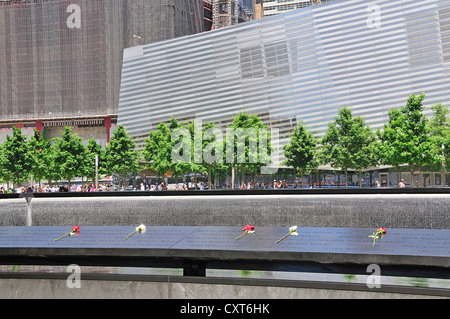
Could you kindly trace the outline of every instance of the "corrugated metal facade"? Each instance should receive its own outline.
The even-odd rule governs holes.
[[[26,0],[0,2],[0,120],[44,119],[110,115],[117,114],[120,85],[121,67],[124,48],[196,33],[203,31],[203,8],[201,0],[186,1],[182,0]],[[74,16],[77,12],[72,5],[79,6],[80,17]],[[81,24],[77,27],[78,19]]]
[[[242,110],[260,115],[265,123],[279,129],[281,145],[285,143],[297,121],[302,120],[319,138],[326,131],[328,121],[333,120],[341,106],[350,106],[356,115],[363,115],[372,128],[379,128],[388,118],[388,109],[403,105],[410,94],[427,93],[426,106],[438,103],[450,104],[450,0],[383,0],[373,1],[349,0],[338,1],[265,18],[220,30],[125,50],[118,120],[140,143],[161,121],[167,121],[171,115],[181,120],[213,121],[223,126],[229,124],[233,116]]]

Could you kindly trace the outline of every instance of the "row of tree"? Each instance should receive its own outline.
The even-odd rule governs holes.
[[[393,108],[389,110],[389,120],[384,124],[383,128],[373,132],[361,116],[354,117],[351,110],[347,107],[339,108],[339,114],[329,125],[324,137],[318,142],[302,123],[297,126],[290,141],[284,148],[284,153],[287,159],[286,164],[301,171],[314,168],[321,164],[328,164],[345,172],[346,187],[348,170],[352,169],[360,172],[360,186],[361,184],[361,170],[382,165],[387,165],[395,167],[398,173],[400,165],[408,165],[411,171],[411,177],[415,168],[426,166],[431,166],[445,174],[445,170],[450,164],[450,120],[448,116],[448,107],[440,104],[432,106],[435,115],[430,119],[423,113],[424,107],[422,102],[426,98],[424,93],[418,96],[412,94],[408,99],[406,105],[399,108]],[[320,149],[317,147],[321,143]]]
[[[123,126],[118,126],[105,150],[93,138],[85,145],[69,126],[65,128],[61,137],[48,141],[36,130],[31,138],[27,139],[18,128],[13,128],[13,132],[0,147],[0,173],[3,181],[15,181],[17,185],[33,176],[36,181],[46,180],[50,181],[67,180],[69,184],[77,177],[85,177],[89,180],[95,180],[95,159],[97,155],[99,173],[110,175],[115,172],[119,177],[119,187],[125,183],[127,173],[138,173],[145,168],[151,169],[161,176],[170,171],[174,177],[182,177],[191,172],[207,173],[209,180],[213,174],[228,175],[236,170],[245,175],[257,175],[263,167],[269,164],[272,151],[270,131],[257,115],[241,112],[235,116],[229,129],[234,135],[223,134],[213,123],[180,122],[173,117],[168,124],[161,123],[147,138],[142,152],[135,151],[135,142],[126,132]],[[286,160],[284,164],[297,170],[302,174],[323,164],[328,164],[345,172],[347,186],[347,173],[349,169],[361,171],[370,167],[385,165],[396,167],[407,164],[412,170],[416,167],[428,165],[444,168],[450,164],[450,125],[447,106],[433,105],[434,117],[429,120],[423,112],[423,102],[425,94],[409,96],[405,107],[390,109],[388,121],[381,130],[372,131],[361,116],[354,117],[348,107],[341,108],[334,121],[330,123],[322,140],[317,140],[302,122],[297,125],[288,144],[283,147]]]
[[[143,151],[139,152],[135,150],[135,142],[126,132],[125,128],[119,124],[105,150],[93,139],[88,140],[87,145],[83,144],[82,139],[72,132],[73,127],[65,127],[61,137],[47,140],[36,129],[31,139],[24,136],[20,128],[13,127],[12,133],[0,147],[0,172],[2,181],[15,182],[17,186],[30,179],[30,175],[41,184],[41,180],[54,181],[64,180],[68,181],[69,189],[72,181],[77,177],[87,177],[87,180],[94,180],[96,172],[95,159],[97,155],[99,174],[117,174],[119,178],[119,188],[125,184],[127,174],[138,173],[145,168],[154,170],[159,177],[170,171],[176,177],[181,177],[190,172],[207,173],[210,179],[213,170],[225,174],[229,173],[229,165],[222,164],[222,141],[216,138],[218,131],[214,123],[206,123],[200,128],[196,122],[181,123],[172,117],[168,124],[160,123],[155,131],[151,131]],[[239,162],[243,172],[246,167],[249,172],[253,172],[270,161],[266,157],[264,161],[258,156],[257,161],[250,161],[251,153],[249,145],[252,137],[246,136],[244,140],[238,141],[239,136],[235,136],[237,148],[243,143],[246,157],[236,156],[231,164]],[[232,127],[246,129],[251,128],[267,128],[257,116],[241,112],[235,117]],[[205,149],[213,160],[206,160],[203,156]],[[186,160],[173,160],[174,153]],[[270,135],[266,137],[270,145]],[[259,141],[259,135],[255,139]]]
[[[264,124],[258,116],[243,112],[239,112],[234,118],[232,123],[227,129],[234,134],[225,134],[213,123],[198,123],[194,121],[181,123],[173,117],[168,124],[160,123],[155,131],[150,132],[149,138],[145,140],[145,146],[143,150],[143,155],[148,167],[156,172],[158,176],[163,176],[165,172],[172,171],[174,177],[182,177],[192,172],[196,178],[198,173],[206,173],[208,177],[208,185],[211,185],[211,175],[230,175],[234,168],[243,174],[241,176],[258,174],[262,168],[271,162],[270,156],[272,152],[270,132],[268,126]]]
[[[109,144],[105,149],[93,139],[88,140],[87,145],[83,143],[82,139],[72,132],[73,127],[65,127],[61,138],[46,140],[36,129],[31,139],[24,136],[20,128],[13,127],[12,135],[8,136],[6,141],[0,146],[0,172],[2,181],[13,182],[19,187],[23,181],[29,181],[31,174],[41,187],[41,180],[54,181],[67,180],[70,188],[71,182],[77,177],[85,177],[89,180],[94,180],[96,173],[96,156],[98,156],[98,169],[100,174],[110,174],[114,172],[121,174],[139,171],[138,153],[134,149],[135,145],[131,137],[127,135],[124,128],[120,126],[115,132]]]

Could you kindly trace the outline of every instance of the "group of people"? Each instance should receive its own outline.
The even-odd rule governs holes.
[[[14,189],[13,188],[7,189],[4,187],[0,187],[0,194],[17,193],[44,193],[65,192],[69,192],[69,186],[51,185],[45,185],[41,187],[37,185],[30,187],[21,187]],[[73,184],[70,188],[70,192],[87,192],[106,191],[110,191],[110,186],[105,184],[100,184],[97,190],[93,184],[83,185],[77,184]]]
[[[43,193],[58,192],[69,192],[68,186],[49,185],[45,185],[39,188],[40,187],[36,185],[32,187],[22,187],[15,189],[8,189],[5,187],[0,187],[0,194],[14,193],[39,192]],[[295,181],[294,184],[288,184],[285,179],[280,181],[274,180],[273,183],[258,183],[246,182],[248,183],[241,182],[240,189],[242,190],[259,189],[277,189],[298,188],[302,187],[301,183]],[[134,191],[140,190],[141,191],[161,191],[174,190],[178,191],[182,190],[187,191],[189,188],[187,183],[176,183],[173,187],[169,187],[169,183],[163,182],[161,184],[149,185],[142,183],[137,187],[133,188]],[[72,192],[90,192],[107,191],[116,190],[111,185],[103,184],[99,184],[98,189],[92,184],[72,184],[70,190]],[[402,178],[397,187],[404,188],[406,185],[405,180]],[[200,182],[197,189],[202,190],[206,188],[204,183]],[[221,189],[231,189],[231,184],[223,184]],[[376,187],[379,188],[381,187],[380,181],[376,181]],[[310,188],[308,183],[305,187]]]
[[[169,184],[164,182],[158,185],[147,185],[143,183],[140,184],[140,186],[139,190],[142,191],[155,191],[159,190],[161,191],[165,191],[169,190]],[[183,183],[178,184],[177,182],[171,190],[188,190],[188,188],[187,184]],[[137,190],[135,187],[134,190]],[[202,182],[201,185],[203,186]]]
[[[240,189],[242,190],[247,189],[285,189],[289,188],[289,184],[285,180],[277,182],[278,181],[274,179],[273,184],[267,183],[261,183],[261,184],[256,181],[254,185],[251,181],[247,183],[241,182]],[[301,183],[299,183],[295,180],[294,183],[290,185],[295,188],[297,188],[301,187]]]
[[[406,187],[406,183],[404,179],[401,179],[398,185],[399,188],[404,188]],[[376,187],[379,188],[381,187],[381,185],[379,181],[376,181]],[[416,181],[415,187],[419,187],[419,181]],[[426,187],[425,183],[424,186],[425,187]]]
[[[10,188],[10,189],[3,187],[1,187],[0,190],[0,194],[5,194],[14,193],[14,189]],[[22,193],[22,190],[21,191]]]
[[[31,186],[27,187],[19,187],[15,189],[11,188],[10,189],[6,189],[3,187],[0,188],[0,194],[15,193],[25,193],[46,192],[68,192],[68,188],[65,186],[54,186],[56,185],[50,186],[48,185],[40,187],[36,185],[32,187]]]
[[[110,189],[109,185],[104,184],[100,184],[98,185],[98,189],[94,186],[96,185],[90,184],[86,185],[74,184],[71,188],[71,192],[88,192],[105,191],[109,191]]]

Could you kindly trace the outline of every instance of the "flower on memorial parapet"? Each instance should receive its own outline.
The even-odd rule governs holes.
[[[141,233],[145,233],[146,231],[146,226],[142,224],[137,227],[136,227],[135,231],[134,231],[125,238],[124,240],[126,240],[133,235],[138,232]]]
[[[373,246],[375,245],[376,239],[381,238],[386,234],[386,229],[381,227],[376,230],[378,231],[372,234],[374,235],[369,236],[369,238],[373,238]]]
[[[237,240],[238,240],[244,236],[248,234],[251,234],[255,232],[255,227],[252,225],[247,225],[242,229],[243,233],[243,234],[238,237],[234,238]]]
[[[276,244],[280,243],[283,240],[290,236],[298,236],[298,234],[297,230],[298,226],[292,226],[291,228],[290,226],[289,233],[287,234],[276,242]]]
[[[68,236],[71,236],[76,235],[80,233],[80,227],[78,226],[73,226],[71,232],[68,233],[61,237],[55,239],[52,241],[57,241],[62,239]]]

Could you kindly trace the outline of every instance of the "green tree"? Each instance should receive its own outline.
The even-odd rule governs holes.
[[[354,118],[350,109],[347,106],[339,109],[339,114],[335,118],[334,122],[329,123],[328,128],[322,140],[321,158],[324,163],[329,163],[332,167],[339,168],[345,171],[345,184],[348,189],[348,168],[358,169],[365,168],[371,162],[369,154],[367,157],[362,153],[374,151],[372,146],[373,140],[372,135],[369,133],[370,129],[365,124],[364,120],[359,116]]]
[[[83,175],[85,168],[85,162],[86,150],[81,138],[72,133],[73,127],[65,127],[65,128],[62,134],[62,138],[55,138],[55,152],[54,163],[59,169],[61,177],[68,181],[68,187],[70,192],[71,186],[71,181],[75,178]]]
[[[101,145],[97,143],[95,139],[89,139],[86,146],[85,167],[84,176],[86,176],[88,180],[94,181],[96,176],[95,161],[95,157],[98,156],[98,171],[99,175],[105,174],[106,172],[105,154],[105,150],[103,150]]]
[[[311,169],[317,167],[318,164],[317,159],[317,139],[308,131],[306,126],[300,121],[294,130],[291,136],[289,143],[284,146],[284,154],[287,159],[283,164],[294,168],[295,171],[300,170],[302,179],[302,189],[304,186],[304,169]]]
[[[145,145],[143,151],[144,159],[148,162],[147,167],[152,170],[156,172],[158,176],[164,176],[165,173],[172,169],[173,169],[173,165],[171,155],[173,144],[171,140],[171,128],[164,123],[160,123],[155,131],[151,131],[148,138],[145,141]],[[174,123],[171,125],[175,125]]]
[[[1,181],[5,181],[7,184],[7,191],[9,191],[10,187],[9,183],[14,177],[12,173],[7,169],[6,165],[8,162],[8,161],[5,156],[4,151],[5,147],[4,144],[1,144],[0,147],[0,179]]]
[[[17,187],[20,187],[21,180],[27,179],[31,170],[31,166],[32,160],[29,150],[29,145],[27,141],[26,136],[22,135],[22,129],[13,126],[12,135],[8,135],[6,140],[3,145],[3,167],[7,174],[11,174],[10,176],[15,179]]]
[[[197,173],[204,173],[208,170],[205,164],[204,166],[203,155],[203,149],[204,145],[203,136],[203,130],[196,121],[192,121],[181,124],[189,131],[190,139],[190,147],[191,145],[190,159],[187,163],[187,172],[194,172],[194,180],[195,190],[198,186]]]
[[[202,132],[202,157],[203,159],[202,164],[206,169],[208,173],[208,189],[211,189],[211,179],[214,172],[220,173],[226,169],[224,164],[223,147],[223,137],[222,133],[219,128],[215,127],[215,123],[208,122],[204,124]]]
[[[428,122],[429,121],[424,113],[423,114],[424,107],[422,103],[425,98],[425,93],[418,96],[412,95],[409,97],[405,106],[401,108],[403,115],[403,136],[406,137],[403,155],[405,159],[405,163],[409,165],[412,174],[414,166],[419,166],[432,165],[441,160],[437,146],[431,137]]]
[[[126,174],[133,173],[140,170],[139,161],[139,153],[135,149],[135,143],[131,137],[127,134],[123,125],[118,125],[111,139],[109,144],[106,148],[106,155],[105,153],[107,171],[110,173],[116,172],[119,176],[119,190],[123,184],[126,189]]]
[[[354,119],[355,123],[355,136],[352,147],[354,150],[354,163],[352,168],[359,170],[359,187],[362,188],[362,170],[374,166],[378,165],[378,156],[377,147],[378,145],[375,132],[374,133],[368,125],[367,125],[362,117],[359,116]]]
[[[430,134],[430,130],[427,117],[423,112],[424,107],[422,103],[426,96],[423,92],[420,96],[413,95],[409,96],[406,105],[397,110],[390,110],[390,119],[388,123],[384,125],[383,132],[378,133],[381,142],[380,147],[380,153],[386,165],[392,165],[398,168],[402,164],[407,164],[410,168],[411,176],[413,176],[413,171],[415,166],[419,166],[432,165],[441,160],[437,146]]]
[[[445,181],[446,171],[450,164],[450,122],[449,111],[448,107],[441,104],[436,104],[431,107],[435,115],[430,119],[429,124],[429,130],[433,139],[436,144],[436,148],[441,151],[442,161],[435,167],[440,166],[442,173],[442,181],[441,186],[444,187]]]
[[[389,121],[383,125],[383,130],[377,129],[377,135],[380,142],[378,145],[378,151],[380,162],[381,164],[393,166],[397,172],[397,185],[399,182],[399,169],[400,165],[404,164],[405,160],[403,156],[403,135],[402,133],[403,119],[401,110],[396,108],[391,108],[388,113]]]
[[[268,126],[263,124],[260,118],[256,115],[252,115],[246,112],[240,112],[235,116],[224,140],[226,147],[226,162],[229,166],[241,169],[243,182],[245,175],[245,171],[256,175],[263,166],[267,166],[271,161],[271,154],[272,150],[271,141],[271,137]],[[266,149],[265,149],[261,143],[265,143]],[[265,136],[259,136],[262,132]]]
[[[195,186],[197,189],[197,173],[200,172],[202,173],[207,172],[208,178],[208,187],[211,188],[211,178],[214,171],[220,172],[224,169],[223,160],[223,138],[221,130],[216,128],[214,123],[206,122],[201,125],[196,121],[193,121],[180,124],[176,127],[181,130],[177,133],[172,127],[172,140],[174,144],[174,149],[177,160],[175,158],[175,171],[179,170],[183,173],[190,172],[195,172]],[[190,149],[190,152],[184,153],[184,149]],[[172,161],[174,161],[173,154],[172,152]]]
[[[53,140],[52,138],[53,144],[50,141],[47,147],[42,150],[43,154],[43,158],[46,168],[44,171],[44,173],[43,177],[48,181],[51,186],[52,182],[52,181],[56,181],[61,179],[61,172],[55,161],[58,156],[59,158],[59,154],[54,145],[59,138],[54,138]]]
[[[32,167],[31,172],[34,178],[34,179],[38,180],[40,190],[41,186],[41,180],[47,175],[48,165],[47,155],[49,154],[49,148],[51,147],[51,143],[48,141],[46,141],[44,136],[41,137],[41,135],[39,131],[35,129],[34,134],[29,141],[31,159],[32,161]]]

